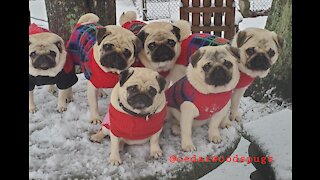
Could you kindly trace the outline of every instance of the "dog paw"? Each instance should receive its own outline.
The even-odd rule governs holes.
[[[58,106],[57,110],[60,114],[61,113],[67,110],[67,107],[63,106]]]
[[[220,135],[213,134],[215,135],[209,135],[209,141],[215,143],[215,144],[219,144],[222,140]]]
[[[182,141],[182,149],[187,152],[191,152],[196,150],[195,146],[193,144],[191,141],[187,141],[186,143],[186,141]]]
[[[101,122],[102,122],[100,118],[96,117],[92,117],[94,118],[90,118],[90,123],[95,124],[101,124]]]
[[[231,121],[228,119],[225,120],[221,122],[220,126],[222,129],[227,128],[229,128],[231,125]]]
[[[108,95],[107,94],[103,89],[99,89],[98,92],[98,97],[103,98],[107,98]]]
[[[29,108],[29,112],[31,113],[35,113],[37,110],[38,109],[34,106],[30,107]]]
[[[111,156],[110,154],[109,160],[110,164],[114,166],[119,166],[122,162],[119,156]]]
[[[70,97],[66,98],[66,103],[69,103],[73,101],[73,97]]]
[[[160,149],[155,149],[157,150],[152,150],[150,153],[153,158],[157,159],[161,157],[162,155],[162,150]]]
[[[57,91],[56,87],[53,85],[49,85],[47,91],[52,94],[56,93]]]
[[[180,135],[181,131],[180,126],[175,124],[173,125],[172,126],[172,133],[177,136]]]
[[[103,141],[104,136],[102,136],[98,131],[98,133],[91,135],[90,140],[90,141],[98,143],[101,143],[102,139]]]
[[[230,119],[231,121],[235,121],[240,122],[241,118],[238,112],[231,112],[230,115]]]

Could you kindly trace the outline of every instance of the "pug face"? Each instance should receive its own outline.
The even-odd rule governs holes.
[[[29,74],[36,76],[40,75],[43,76],[51,76],[53,77],[62,70],[66,60],[66,53],[64,45],[63,39],[54,33],[45,32],[41,33],[29,35]]]
[[[164,106],[165,102],[164,88],[166,83],[165,79],[160,75],[156,72],[150,69],[146,68],[130,68],[120,73],[120,78],[119,82],[120,86],[119,91],[119,101],[128,109],[136,113],[143,114],[152,113]]]
[[[249,28],[242,31],[238,32],[235,36],[234,40],[232,42],[232,46],[240,48],[240,57],[239,70],[253,77],[265,77],[269,72],[271,67],[277,60],[280,52],[284,45],[284,40],[274,32],[269,31],[265,29],[253,28]]]
[[[190,82],[197,88],[202,89],[203,93],[217,93],[231,90],[235,87],[238,82],[239,78],[239,72],[238,67],[236,62],[239,57],[239,49],[226,45],[222,46],[207,46],[199,48],[190,58],[190,63],[187,70],[187,76]]]
[[[110,72],[108,71],[120,73],[120,71],[126,69],[133,64],[135,59],[135,55],[141,50],[141,43],[139,39],[130,31],[122,27],[113,25],[110,25],[98,30],[96,36],[97,41],[94,47],[94,56],[97,63],[105,72]]]
[[[182,39],[180,33],[180,28],[170,23],[166,22],[155,22],[148,24],[142,28],[138,35],[137,35],[143,44],[143,52],[141,52],[143,57],[139,59],[146,59],[151,67],[147,67],[159,71],[166,71],[172,68],[176,60],[180,54],[181,49],[180,47]],[[146,67],[149,65],[145,65]]]

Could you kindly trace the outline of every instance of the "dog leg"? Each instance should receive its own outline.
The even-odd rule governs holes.
[[[66,100],[67,102],[68,89],[64,89],[64,90],[59,89],[58,100],[58,109],[57,109],[59,113],[66,111],[67,109],[67,105]]]
[[[228,111],[230,108],[230,100],[225,107],[221,110],[212,116],[209,123],[208,135],[208,139],[210,142],[219,143],[222,141],[221,138],[219,130],[219,126],[225,116],[227,116]]]
[[[120,157],[119,151],[120,139],[112,134],[113,133],[110,133],[111,145],[111,150],[109,158],[109,161],[111,164],[112,165],[118,166],[119,165],[122,163]]]
[[[150,141],[150,154],[153,158],[157,159],[162,156],[162,151],[159,145],[159,137],[161,133],[162,129],[160,129],[157,133],[151,136]]]
[[[101,131],[103,130],[99,130],[96,134],[94,134],[90,137],[90,141],[100,143],[106,135]]]
[[[71,87],[67,89],[67,97],[66,102],[69,103],[73,101],[73,96],[72,87]]]
[[[124,150],[125,142],[122,140],[120,140],[119,145],[119,150],[120,152]]]
[[[94,124],[96,124],[101,123],[101,119],[98,110],[98,104],[97,93],[98,89],[89,81],[88,80],[87,89],[87,94],[89,107],[90,113],[90,122]]]
[[[231,126],[231,122],[229,118],[228,113],[223,119],[220,124],[220,126],[222,129],[227,128],[229,128]]]
[[[248,87],[243,87],[245,88],[235,89],[234,90],[234,91],[232,95],[231,104],[230,120],[233,121],[235,120],[239,122],[241,119],[241,117],[239,113],[239,109],[240,101],[244,94],[247,88]]]
[[[48,85],[47,87],[47,91],[52,94],[54,94],[57,90],[55,85]]]
[[[95,134],[91,135],[90,140],[90,141],[100,143],[103,139],[105,136],[110,135],[110,133],[109,128],[108,130],[105,126],[101,125],[101,127],[99,131]]]
[[[33,90],[31,91],[29,91],[29,112],[34,113],[37,111],[36,104],[35,106],[33,95]]]
[[[106,98],[107,96],[107,94],[103,89],[99,88],[98,91],[97,95],[98,93],[98,97],[102,98]]]
[[[180,109],[181,113],[180,114],[180,118],[181,138],[181,145],[183,150],[186,151],[192,151],[196,150],[195,146],[193,145],[192,138],[192,126],[195,116],[196,118],[199,114],[199,112],[198,110],[194,104],[188,101],[186,101],[181,104]]]

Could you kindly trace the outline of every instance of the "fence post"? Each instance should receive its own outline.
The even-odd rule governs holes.
[[[189,21],[189,13],[185,11],[186,10],[184,9],[189,7],[189,0],[181,0],[182,4],[182,7],[180,7],[180,18],[184,20]]]
[[[211,26],[211,17],[212,13],[203,13],[203,26]],[[206,7],[210,7],[211,5],[211,0],[203,0],[203,6]],[[211,33],[211,31],[203,31],[203,33]]]
[[[143,20],[146,21],[147,21],[147,17],[146,16],[147,12],[147,8],[145,7],[147,7],[146,2],[146,0],[142,0],[142,8]]]
[[[200,13],[193,13],[192,11],[192,26],[200,26]],[[192,7],[199,7],[200,5],[200,0],[192,0]],[[201,32],[197,30],[196,32],[193,28],[192,31],[194,33],[198,33]]]
[[[221,26],[222,24],[222,13],[214,13],[214,25],[217,26]],[[222,7],[223,5],[223,0],[215,0],[215,7]],[[216,31],[215,30],[214,35],[221,37],[221,31]]]
[[[224,32],[224,38],[231,40],[232,36],[233,37],[235,33],[235,7],[233,6],[234,0],[227,0],[226,2],[226,6],[231,10],[230,12],[226,12],[225,19],[225,24],[228,28],[229,29]]]

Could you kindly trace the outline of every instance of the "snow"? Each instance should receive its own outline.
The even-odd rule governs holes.
[[[109,138],[105,138],[101,144],[93,143],[89,140],[90,135],[99,129],[99,125],[93,125],[88,122],[89,112],[86,96],[86,80],[82,74],[78,74],[79,81],[73,87],[74,97],[74,101],[69,104],[66,112],[62,113],[57,113],[56,109],[57,97],[56,93],[53,95],[47,92],[47,86],[40,86],[35,88],[34,95],[34,100],[39,110],[33,114],[29,113],[29,178],[41,179],[44,178],[54,179],[65,178],[89,178],[118,177],[124,179],[157,174],[166,177],[173,176],[172,172],[184,166],[184,163],[171,163],[169,159],[171,155],[175,155],[183,157],[196,155],[197,156],[217,155],[222,152],[236,140],[239,136],[238,130],[240,127],[236,122],[228,129],[220,130],[223,141],[219,144],[208,143],[207,138],[207,125],[193,130],[193,139],[194,143],[197,148],[196,152],[181,152],[180,137],[173,136],[170,129],[169,123],[165,124],[162,135],[160,139],[160,145],[163,151],[163,157],[159,160],[155,160],[150,157],[149,148],[149,143],[142,145],[126,146],[124,152],[119,153],[124,163],[117,168],[108,164],[108,158],[110,151],[110,142]],[[99,99],[99,109],[102,116],[106,114],[108,99]],[[111,94],[109,89],[108,94]]]
[[[118,167],[109,166],[108,161],[110,140],[106,137],[101,144],[93,143],[89,141],[89,136],[98,130],[99,126],[90,124],[88,121],[89,116],[88,105],[86,97],[86,81],[82,73],[78,75],[79,80],[75,85],[73,89],[74,95],[74,101],[69,104],[66,112],[62,113],[56,113],[57,99],[57,92],[53,95],[48,93],[45,86],[36,87],[34,94],[35,102],[39,110],[33,114],[29,113],[29,179],[113,179],[117,178],[126,179],[132,179],[142,175],[153,175],[157,173],[167,178],[171,177],[173,172],[186,165],[182,163],[170,163],[169,159],[171,155],[185,156],[199,155],[198,156],[214,155],[218,154],[224,150],[226,144],[228,144],[238,137],[237,129],[241,128],[235,122],[230,129],[220,130],[223,140],[221,144],[217,145],[210,143],[206,140],[208,127],[206,126],[193,130],[193,141],[198,150],[194,153],[186,153],[181,151],[180,142],[180,137],[173,136],[170,132],[168,123],[166,123],[160,141],[160,145],[165,155],[159,160],[153,160],[149,155],[149,143],[142,145],[126,146],[124,152],[119,153],[124,163]],[[250,127],[254,131],[255,121],[265,118],[271,122],[269,115],[273,118],[274,113],[280,112],[279,124],[282,119],[289,119],[281,112],[288,104],[278,105],[274,102],[262,103],[255,102],[251,97],[245,97],[241,99],[240,108],[243,124],[246,128]],[[200,179],[223,179],[227,180],[240,179],[249,179],[250,173],[254,171],[252,164],[240,163],[229,163],[225,162],[216,169]],[[141,0],[136,0],[137,4],[135,7],[132,0],[116,0],[117,25],[122,12],[133,10],[139,14],[138,20],[142,20],[141,8]],[[264,28],[268,16],[261,16],[254,18],[244,18],[236,11],[236,21],[239,22],[239,29],[242,30],[248,27],[257,27]],[[47,20],[44,0],[29,1],[31,17]],[[274,157],[274,166],[278,175],[285,178],[290,177],[290,167],[285,167],[282,161],[278,161]],[[242,137],[239,145],[232,155],[241,155],[248,156],[248,148],[249,142]],[[99,109],[102,117],[106,112],[109,99],[99,99]],[[274,144],[271,154],[275,157],[279,155],[281,148]],[[48,28],[48,23],[31,18],[31,21],[43,27]],[[172,11],[173,20],[179,19],[179,13]],[[283,133],[291,137],[291,127]],[[287,156],[288,163],[292,161],[290,156]],[[265,140],[271,139],[272,136],[268,135]],[[277,137],[280,141],[284,136]],[[164,19],[164,21],[170,21],[170,19]]]
[[[254,121],[247,123],[243,125],[245,134],[250,136],[254,142],[256,142],[262,148],[263,152],[267,152],[267,156],[272,156],[272,161],[271,165],[274,169],[276,174],[276,179],[287,180],[292,180],[292,111],[288,109],[285,109],[278,112],[269,115]]]

